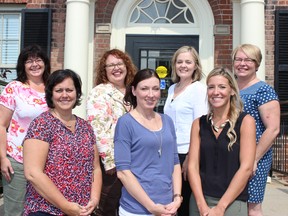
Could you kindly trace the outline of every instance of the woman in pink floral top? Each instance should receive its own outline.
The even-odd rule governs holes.
[[[130,57],[125,53],[117,49],[113,49],[104,53],[98,64],[96,82],[95,80],[96,87],[92,89],[88,97],[87,104],[87,119],[93,127],[96,138],[96,142],[101,160],[101,164],[103,180],[103,184],[99,207],[96,211],[96,216],[114,216],[118,209],[122,185],[117,177],[114,156],[114,131],[118,118],[130,110],[130,107],[124,107],[123,100],[126,88],[126,87],[133,79],[136,69]]]
[[[45,91],[47,103],[49,111],[43,113],[32,121],[29,127],[24,143],[24,172],[28,182],[25,206],[24,216],[57,215],[89,216],[99,203],[102,180],[98,152],[95,143],[95,136],[92,127],[87,121],[72,114],[72,110],[75,106],[80,105],[80,99],[82,94],[80,77],[74,72],[68,69],[53,72],[49,78]]]
[[[18,57],[17,70],[17,79],[8,84],[3,91],[0,97],[0,153],[1,169],[4,193],[4,212],[5,216],[15,216],[22,215],[26,190],[26,180],[24,177],[23,166],[22,143],[27,131],[29,125],[32,120],[40,114],[48,109],[45,98],[44,90],[47,79],[50,74],[50,62],[46,54],[42,51],[40,47],[36,45],[32,45],[23,49]]]

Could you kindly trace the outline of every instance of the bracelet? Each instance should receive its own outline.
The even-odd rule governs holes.
[[[174,193],[173,198],[180,197],[181,203],[183,202],[183,198],[181,194],[175,194]]]

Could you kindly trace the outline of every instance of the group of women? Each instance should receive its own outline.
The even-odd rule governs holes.
[[[163,115],[154,111],[160,97],[160,79],[153,69],[144,69],[137,71],[129,55],[117,49],[108,50],[101,58],[97,67],[96,85],[88,95],[87,106],[87,122],[72,113],[73,108],[81,103],[81,79],[76,73],[68,69],[55,71],[50,75],[50,61],[38,46],[31,46],[24,49],[19,56],[17,67],[17,80],[8,84],[0,96],[0,153],[2,177],[4,181],[4,206],[5,216],[14,215],[30,215],[34,216],[48,215],[151,216],[176,215],[180,216],[247,215],[262,215],[261,204],[263,200],[267,175],[271,166],[272,156],[271,146],[279,131],[280,119],[280,110],[277,95],[271,87],[257,78],[256,73],[260,65],[262,57],[258,47],[250,44],[244,44],[237,47],[232,54],[234,74],[226,68],[217,67],[208,74],[205,85],[200,81],[203,77],[201,63],[197,52],[193,47],[185,46],[178,49],[172,59],[172,79],[174,83],[169,89]]]

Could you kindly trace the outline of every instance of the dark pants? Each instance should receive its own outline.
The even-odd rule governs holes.
[[[114,216],[118,215],[119,203],[119,202],[121,195],[122,184],[120,180],[117,178],[117,174],[115,171],[115,174],[111,175],[106,174],[102,163],[100,163],[101,168],[102,172],[102,182],[103,182],[100,199],[99,206],[99,208],[95,210],[93,215],[100,216]]]
[[[192,190],[191,192],[191,190],[190,185],[188,180],[186,181],[184,181],[184,178],[182,174],[182,192],[181,192],[183,197],[183,201],[180,207],[177,212],[178,212],[178,216],[189,216],[189,202]],[[187,154],[179,154],[179,158],[181,166],[182,169],[182,166]]]

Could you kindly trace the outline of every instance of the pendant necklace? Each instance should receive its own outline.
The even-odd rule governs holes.
[[[212,120],[213,114],[214,113],[211,113],[209,119],[211,123],[212,128],[217,134],[219,131],[219,130],[224,128],[227,123],[228,121],[229,123],[229,119],[228,119],[223,123],[219,126],[214,125],[213,118]]]
[[[55,115],[67,128],[71,129],[72,127],[73,126],[67,123],[70,122],[72,120],[73,116],[72,114],[72,116],[68,122],[62,119],[61,118],[54,110],[54,108],[52,111]]]
[[[159,159],[161,157],[162,153],[162,130],[161,128],[159,132],[160,134],[160,140],[158,137],[155,131],[152,131],[155,136],[158,143],[159,143],[159,147],[158,151]]]

